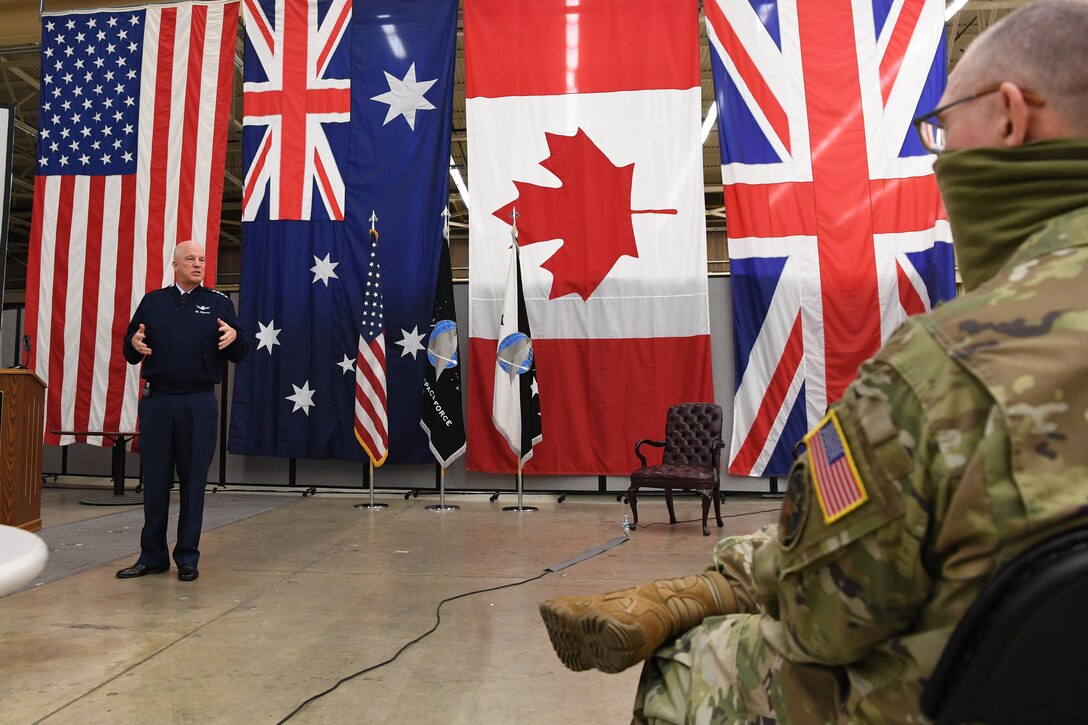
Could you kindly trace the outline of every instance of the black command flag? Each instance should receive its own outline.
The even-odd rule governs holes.
[[[459,361],[458,334],[454,301],[450,253],[448,243],[442,244],[430,333],[427,346],[428,364],[425,368],[423,411],[420,423],[428,435],[430,449],[443,468],[465,452],[466,436],[462,410],[461,373]]]
[[[493,421],[522,465],[533,456],[533,446],[542,441],[541,415],[532,338],[523,291],[516,232],[516,228],[513,232],[513,242],[497,348],[493,405]]]

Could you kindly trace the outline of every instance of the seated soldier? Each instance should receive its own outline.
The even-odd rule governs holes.
[[[1000,566],[1044,538],[1088,520],[1088,1],[1039,0],[1005,17],[971,45],[951,76],[939,108],[916,125],[936,159],[937,180],[947,208],[966,294],[927,315],[912,318],[895,333],[806,440],[809,451],[839,447],[853,466],[838,463],[848,506],[824,506],[829,477],[804,454],[794,463],[778,527],[718,542],[713,565],[704,573],[604,595],[565,597],[544,602],[540,608],[555,650],[568,668],[617,672],[646,659],[634,707],[636,722],[908,722],[919,719],[919,696],[954,627]]]

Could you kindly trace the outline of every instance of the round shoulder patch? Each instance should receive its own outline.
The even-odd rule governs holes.
[[[789,475],[787,490],[785,494],[779,520],[779,535],[783,549],[790,550],[798,541],[808,515],[811,499],[806,472],[806,466],[801,462],[796,462],[793,466]]]

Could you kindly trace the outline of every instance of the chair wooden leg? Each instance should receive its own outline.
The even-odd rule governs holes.
[[[673,503],[672,489],[666,487],[665,492],[665,497],[670,520],[670,524],[675,524],[676,520]]]
[[[630,528],[633,530],[637,528],[638,518],[636,502],[638,488],[633,486],[627,490],[626,496],[632,512],[632,520]]]
[[[704,491],[700,491],[700,495],[702,496],[702,527],[704,536],[709,536],[710,532],[707,523],[708,516],[711,502],[709,493]]]
[[[713,498],[716,521],[719,528],[723,527],[723,522],[721,514],[721,494],[717,486],[713,492]]]

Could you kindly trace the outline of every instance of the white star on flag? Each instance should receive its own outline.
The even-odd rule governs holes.
[[[422,351],[424,347],[421,342],[425,335],[418,332],[418,326],[414,326],[411,332],[402,329],[402,340],[396,342],[396,344],[402,346],[402,351],[401,356],[403,357],[409,354],[415,359],[417,351]]]
[[[354,372],[354,360],[345,354],[343,360],[336,365],[341,368],[345,374]]]
[[[327,288],[329,278],[334,278],[339,279],[338,275],[334,271],[340,262],[330,262],[330,254],[326,254],[324,259],[319,259],[316,255],[312,256],[315,262],[315,266],[311,267],[310,271],[314,273],[314,278],[311,282],[315,284],[321,280]]]
[[[383,126],[389,123],[399,116],[403,116],[413,131],[414,129],[416,110],[431,110],[436,107],[423,96],[438,79],[417,82],[414,62],[403,79],[399,79],[388,72],[384,72],[390,89],[388,92],[372,97],[371,100],[388,104],[389,108]]]
[[[309,381],[307,380],[301,388],[293,384],[294,394],[285,397],[285,399],[294,403],[293,413],[301,409],[308,416],[310,407],[314,407],[313,396],[316,391],[309,389]]]
[[[539,395],[537,381],[536,377],[534,376],[531,386],[531,390],[534,397]]]
[[[257,351],[263,348],[267,348],[269,355],[271,355],[273,346],[281,344],[278,340],[278,335],[281,330],[274,327],[274,318],[266,325],[257,321],[260,329],[256,336],[259,343]]]

